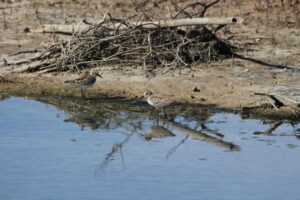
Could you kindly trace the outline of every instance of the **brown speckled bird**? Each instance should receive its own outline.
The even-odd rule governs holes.
[[[166,114],[165,107],[169,106],[172,102],[173,104],[173,99],[172,101],[169,97],[163,96],[154,95],[151,91],[145,91],[144,93],[144,97],[148,99],[147,100],[148,104],[156,108],[157,109],[163,108],[164,112],[164,116],[166,117]]]
[[[86,73],[82,76],[76,79],[72,80],[65,81],[65,83],[69,84],[75,87],[80,88],[81,92],[83,98],[85,98],[85,90],[90,87],[94,85],[96,81],[96,78],[97,76],[103,78],[98,72],[97,70],[92,70],[90,71],[86,71]]]

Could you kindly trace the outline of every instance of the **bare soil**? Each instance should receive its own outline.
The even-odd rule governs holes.
[[[234,43],[244,47],[245,50],[238,53],[252,59],[251,61],[234,57],[220,62],[199,63],[188,68],[171,71],[162,70],[157,72],[155,77],[147,77],[140,66],[120,69],[114,66],[101,67],[101,73],[104,78],[97,81],[96,85],[88,90],[88,97],[99,97],[103,96],[112,97],[121,96],[129,98],[138,98],[143,94],[144,90],[149,89],[157,93],[171,96],[176,101],[180,102],[197,103],[231,109],[239,109],[243,107],[258,105],[268,100],[263,97],[254,95],[254,92],[277,93],[300,101],[300,83],[299,79],[300,71],[300,28],[299,4],[289,0],[282,8],[281,1],[275,0],[271,7],[264,4],[259,5],[254,1],[240,1],[240,5],[234,1],[222,1],[207,11],[206,17],[243,17],[245,21],[243,25],[234,25],[226,29],[234,34]],[[4,58],[9,62],[13,62],[14,57],[10,55],[19,51],[39,49],[46,47],[54,41],[66,39],[67,36],[48,34],[40,34],[24,33],[25,27],[36,28],[43,24],[68,24],[77,23],[84,19],[90,20],[101,19],[105,12],[113,13],[115,17],[126,18],[134,13],[134,6],[132,2],[139,3],[143,1],[117,1],[75,0],[60,1],[10,0],[4,0],[0,5],[0,60]],[[79,76],[68,72],[58,74],[16,73],[17,67],[5,66],[3,61],[0,65],[0,93],[5,93],[26,96],[45,95],[80,96],[80,90],[66,86],[63,81]],[[168,1],[158,8],[157,14],[163,17],[168,17]],[[151,6],[151,2],[144,6]],[[219,34],[221,38],[226,36]]]

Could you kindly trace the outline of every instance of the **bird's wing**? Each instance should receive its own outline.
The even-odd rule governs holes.
[[[88,84],[90,82],[87,74],[86,74],[82,76],[73,80],[64,81],[66,82],[64,83],[77,84]]]
[[[153,98],[152,96],[152,101],[158,103],[163,103],[167,104],[172,102],[172,101],[169,97],[155,96]]]

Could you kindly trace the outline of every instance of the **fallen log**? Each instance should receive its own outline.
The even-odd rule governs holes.
[[[266,96],[270,98],[274,101],[275,105],[274,103],[275,108],[279,108],[278,109],[284,106],[290,106],[290,104],[295,105],[293,104],[298,104],[300,103],[295,100],[290,98],[276,93],[269,94],[265,93],[254,93],[254,95]],[[279,100],[279,98],[284,99],[290,102],[292,103],[285,103],[281,100]]]
[[[243,110],[244,113],[255,112],[259,110],[261,110],[257,113],[262,113],[259,115],[272,116],[273,118],[292,119],[299,119],[300,109],[300,103],[293,99],[289,98],[289,97],[274,93],[269,94],[267,93],[254,93],[254,95],[264,96],[268,97],[270,105],[272,106],[270,111],[270,107],[259,106],[253,107],[244,107]],[[274,109],[275,110],[277,111],[275,113]]]
[[[284,106],[285,106],[285,104],[273,95],[272,94],[260,93],[254,93],[255,95],[266,96],[270,98],[274,101],[274,103],[270,102],[275,109],[278,109]]]
[[[148,29],[154,29],[159,27],[162,28],[186,26],[201,25],[223,25],[240,24],[244,22],[242,18],[231,17],[229,18],[189,18],[169,20],[162,20],[150,22],[126,22],[126,24],[118,23],[108,25],[108,28],[120,27],[117,29],[122,30],[134,27],[140,27]],[[80,32],[87,29],[89,27],[93,27],[93,25],[84,24],[72,25],[47,24],[35,29],[30,32],[37,33],[54,33],[61,34],[72,35],[76,32]],[[94,23],[94,27],[95,26],[100,23]]]

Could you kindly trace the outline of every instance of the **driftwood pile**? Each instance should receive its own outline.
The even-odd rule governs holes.
[[[30,60],[29,63],[35,63],[23,71],[29,72],[41,71],[44,72],[67,71],[69,70],[74,71],[107,65],[118,66],[121,68],[125,66],[142,66],[145,72],[152,72],[166,67],[171,70],[182,66],[187,67],[196,62],[206,62],[219,60],[232,56],[234,47],[226,42],[218,38],[215,33],[227,24],[238,23],[238,19],[234,18],[216,19],[203,18],[207,9],[220,1],[218,0],[209,4],[197,3],[191,4],[182,8],[175,4],[172,4],[177,12],[173,16],[171,20],[153,20],[148,16],[146,11],[141,14],[142,16],[136,15],[128,19],[115,19],[109,14],[105,15],[102,21],[97,23],[89,23],[85,21],[76,27],[68,41],[59,42],[44,51],[38,56]],[[213,28],[208,29],[205,25],[210,24],[218,25]],[[145,21],[141,21],[142,18],[149,20]],[[68,32],[61,32],[67,35]]]

